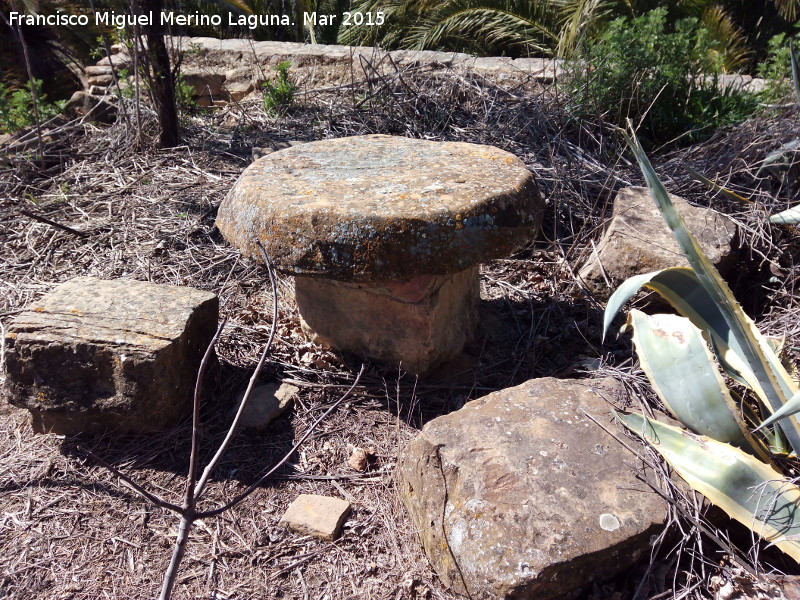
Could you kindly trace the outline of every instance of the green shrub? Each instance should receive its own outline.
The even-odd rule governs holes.
[[[719,83],[723,68],[722,55],[711,35],[693,18],[680,19],[670,31],[667,26],[666,9],[660,8],[633,19],[615,19],[593,43],[584,43],[568,63],[565,87],[569,97],[567,107],[570,114],[577,118],[595,118],[622,127],[629,118],[639,127],[639,135],[648,146],[662,144],[685,134],[684,142],[692,142],[707,136],[717,127],[744,119],[755,110],[758,101],[755,95],[730,88],[721,91]]]
[[[286,112],[293,102],[297,91],[297,86],[289,79],[289,71],[291,64],[288,60],[280,63],[276,66],[277,78],[271,80],[263,84],[264,92],[264,97],[263,102],[265,111],[270,115],[278,116],[282,115]]]
[[[758,67],[758,76],[766,79],[766,85],[761,97],[765,103],[774,104],[784,101],[792,91],[793,86],[791,73],[790,42],[794,41],[795,51],[800,47],[800,33],[793,37],[780,34],[770,39],[768,46],[768,59]]]
[[[193,113],[198,111],[199,107],[195,98],[195,89],[187,83],[183,75],[180,72],[175,79],[175,98],[178,109],[183,113]]]
[[[0,133],[7,133],[16,131],[20,129],[34,125],[36,121],[31,83],[28,81],[22,89],[11,90],[0,81]],[[48,100],[46,96],[42,91],[42,81],[37,79],[34,83],[36,94],[39,119],[43,122],[63,112],[66,102],[62,100],[53,102]]]

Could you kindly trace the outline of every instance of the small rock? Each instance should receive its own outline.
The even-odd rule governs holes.
[[[232,100],[239,101],[245,97],[255,89],[255,84],[253,80],[253,69],[246,67],[240,67],[229,70],[225,73],[224,90]]]
[[[86,66],[85,71],[87,77],[97,77],[105,75],[111,76],[113,71],[113,67],[106,65],[102,66]]]
[[[113,75],[109,74],[95,75],[87,78],[87,85],[89,88],[96,87],[100,87],[105,88],[111,85],[114,80]]]
[[[127,69],[133,66],[133,60],[131,56],[125,53],[119,53],[109,56],[105,56],[96,63],[96,66],[101,67],[108,67],[110,66],[116,69]]]
[[[210,96],[216,99],[222,99],[223,92],[222,89],[225,79],[225,75],[219,74],[211,73],[206,70],[189,67],[183,67],[181,74],[186,84],[192,87],[197,97]]]
[[[294,532],[306,535],[311,535],[329,541],[336,539],[339,535],[343,524],[351,509],[350,503],[343,499],[318,495],[302,494],[292,503],[284,514],[279,523],[286,526]]]
[[[117,115],[117,108],[109,102],[106,96],[94,96],[85,91],[80,90],[75,92],[68,101],[65,107],[65,113],[73,117],[85,117],[89,120],[99,121],[105,123],[113,123]]]
[[[245,408],[240,422],[240,426],[262,431],[268,428],[270,424],[292,406],[299,388],[285,383],[280,385],[274,384],[267,384],[254,387],[250,399]],[[238,394],[233,410],[233,415],[237,411],[246,389]]]
[[[365,472],[368,465],[369,459],[375,452],[371,449],[366,449],[348,445],[351,452],[350,456],[348,460],[348,465],[353,469],[360,472]]]

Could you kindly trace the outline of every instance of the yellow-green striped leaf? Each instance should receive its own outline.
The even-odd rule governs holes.
[[[698,436],[640,415],[615,413],[616,417],[629,429],[650,443],[688,484],[729,515],[777,547],[800,563],[800,544],[796,540],[800,535],[800,489],[771,467],[739,449],[704,436]]]
[[[713,181],[707,178],[695,170],[688,166],[685,166],[687,170],[694,179],[703,183],[716,192],[726,196],[736,201],[748,204],[752,204],[754,202],[730,190],[719,185]]]
[[[754,378],[749,380],[746,373],[741,373],[772,413],[776,412],[797,392],[797,388],[774,353],[734,297],[727,284],[721,277],[711,262],[702,251],[677,210],[639,143],[631,126],[631,134],[628,138],[628,143],[638,161],[652,196],[698,280],[722,315],[729,329],[731,337],[726,341],[729,348],[732,344],[731,339],[735,339],[740,348],[742,358]],[[796,419],[782,420],[779,424],[795,453],[800,454],[800,426]]]
[[[640,363],[657,394],[674,417],[695,433],[708,436],[721,442],[731,443],[755,453],[765,461],[769,461],[768,452],[750,434],[737,404],[732,397],[701,331],[686,318],[669,314],[647,315],[639,310],[631,310],[628,321],[634,329],[633,340]]]

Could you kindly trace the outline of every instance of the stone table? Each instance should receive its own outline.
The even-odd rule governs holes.
[[[458,354],[472,334],[479,299],[478,264],[507,255],[537,234],[541,220],[542,201],[534,177],[521,160],[509,153],[490,146],[450,142],[436,142],[381,135],[369,135],[312,142],[267,155],[249,166],[219,207],[217,225],[225,238],[249,257],[260,258],[255,240],[261,240],[278,270],[295,276],[295,292],[305,331],[315,342],[396,364],[413,373],[422,373]]]

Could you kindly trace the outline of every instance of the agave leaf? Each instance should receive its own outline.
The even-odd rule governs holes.
[[[800,563],[800,543],[794,540],[800,535],[800,513],[797,509],[800,498],[800,488],[789,482],[775,469],[733,446],[719,442],[704,436],[698,436],[637,414],[624,415],[615,412],[615,416],[627,427],[652,445],[690,486],[732,517],[777,547]]]
[[[798,205],[771,216],[769,219],[770,222],[776,224],[783,224],[788,225],[800,223],[800,205]]]
[[[673,267],[666,269],[633,277],[623,282],[609,299],[604,317],[604,334],[616,314],[627,301],[643,287],[657,292],[681,314],[691,320],[693,324],[711,335],[714,349],[721,363],[732,378],[758,392],[760,386],[757,378],[748,365],[740,345],[727,323],[720,309],[700,282],[692,269],[685,267]]]
[[[800,66],[794,46],[793,41],[790,41],[790,55],[792,76],[797,102],[800,103]]]
[[[713,181],[707,178],[695,170],[688,166],[685,166],[687,170],[694,179],[707,185],[711,189],[734,200],[748,204],[753,204],[752,201],[730,190],[719,185]]]
[[[755,377],[755,382],[748,381],[772,413],[778,411],[798,390],[775,354],[771,350],[752,321],[744,312],[727,285],[708,258],[704,254],[670,199],[667,191],[659,179],[631,128],[631,137],[625,136],[639,163],[652,196],[698,280],[722,314],[732,337],[736,339],[741,349],[741,355]],[[780,425],[795,453],[800,454],[800,424],[794,419],[781,421]]]
[[[768,426],[778,420],[791,416],[800,412],[800,391],[791,398],[777,411],[770,416],[770,417],[760,424],[757,430]]]
[[[694,326],[687,318],[668,314],[649,315],[633,309],[628,316],[634,331],[633,340],[641,365],[656,392],[673,416],[695,433],[711,437],[717,441],[731,443],[757,454],[765,461],[769,461],[768,452],[751,435],[741,415],[741,411],[732,397],[700,329]]]

